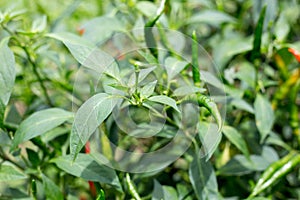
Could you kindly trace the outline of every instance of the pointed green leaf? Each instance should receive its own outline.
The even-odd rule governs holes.
[[[169,186],[162,186],[158,181],[154,180],[154,189],[152,195],[152,200],[156,200],[167,199],[177,200],[178,198],[176,190],[173,187]]]
[[[102,16],[94,18],[91,20],[86,22],[82,27],[80,28],[84,30],[83,37],[96,44],[98,44],[106,40],[115,32],[121,32],[125,30],[125,26],[118,18],[114,17],[105,16]],[[101,26],[98,25],[101,24]]]
[[[76,160],[73,163],[73,156],[69,155],[59,157],[52,160],[59,168],[72,175],[83,178],[84,179],[90,181],[98,182],[111,185],[112,186],[118,190],[122,192],[122,188],[115,170],[105,165],[99,163],[93,158],[91,154],[85,154],[79,153]]]
[[[176,96],[185,96],[197,93],[202,93],[206,91],[206,89],[205,88],[201,88],[193,86],[183,86],[181,87],[180,87],[174,90],[173,95]]]
[[[200,12],[199,12],[191,17],[190,19],[185,22],[188,23],[204,23],[212,25],[217,26],[223,23],[233,22],[237,21],[234,18],[227,14],[223,12],[216,11],[210,10],[205,10]]]
[[[219,173],[223,175],[237,175],[235,176],[241,175],[248,174],[254,171],[262,171],[266,169],[270,164],[265,158],[259,155],[252,155],[250,156],[250,160],[243,155],[235,155],[234,157],[223,166],[219,169]]]
[[[250,113],[254,114],[254,110],[253,107],[244,100],[239,98],[234,98],[230,103],[237,108],[244,110]]]
[[[16,73],[15,66],[15,60],[13,52],[9,49],[8,44],[9,38],[4,38],[0,43],[0,64],[1,62],[0,69],[0,100],[4,106],[6,106],[8,102],[14,85]]]
[[[43,188],[47,199],[52,200],[63,200],[64,198],[62,193],[57,185],[50,179],[43,174],[42,173]]]
[[[36,18],[33,22],[31,29],[31,32],[36,33],[42,32],[46,29],[47,23],[47,17],[45,14],[44,16]]]
[[[47,34],[47,36],[62,41],[67,47],[76,60],[82,65],[99,73],[103,73],[104,72],[109,75],[118,80],[120,80],[119,73],[119,69],[117,64],[112,56],[99,49],[92,43],[88,40],[82,37],[77,36],[77,35],[65,32],[60,33],[55,33]]]
[[[201,141],[202,145],[201,150],[201,156],[206,157],[206,160],[209,160],[217,148],[222,139],[222,135],[219,130],[218,132],[218,127],[216,124],[212,123],[204,122],[200,122],[199,124],[198,122],[199,137]]]
[[[148,99],[150,101],[151,101],[167,105],[173,108],[178,112],[180,113],[180,111],[177,106],[176,103],[177,102],[173,99],[167,96],[161,95],[157,95],[159,96],[153,96]]]
[[[146,85],[140,89],[140,92],[141,96],[146,97],[146,98],[152,95],[154,92],[155,87],[157,83],[157,79],[156,81],[151,82]]]
[[[55,108],[49,108],[51,109],[47,109],[36,112],[23,121],[20,125],[16,132],[13,140],[13,144],[11,149],[13,150],[21,143],[43,134],[52,129],[64,123],[64,122],[73,118],[73,113],[61,109]]]
[[[264,97],[262,95],[258,94],[256,98],[254,103],[255,117],[256,125],[261,135],[261,141],[263,141],[266,137],[270,133],[275,119],[274,112],[269,101]]]
[[[79,109],[76,114],[72,127],[70,142],[70,150],[74,160],[77,155],[93,133],[96,129],[111,113],[113,109],[119,100],[120,99],[105,93],[100,93],[95,95],[86,101]]]
[[[241,135],[235,128],[228,126],[224,126],[222,130],[224,134],[230,142],[236,146],[248,159],[250,155],[248,149],[247,145],[245,141]]]
[[[205,160],[205,158],[198,158],[197,156],[193,156],[195,157],[190,165],[189,172],[189,177],[194,190],[198,200],[208,199],[219,199],[218,186],[215,173],[213,168],[210,162]]]
[[[26,175],[17,170],[13,167],[9,165],[1,165],[0,168],[0,182],[4,181],[5,182],[18,180],[25,179],[28,177]]]
[[[168,57],[165,61],[165,67],[167,72],[168,78],[168,82],[169,82],[185,68],[188,64],[186,61],[181,61],[177,59],[172,57]]]

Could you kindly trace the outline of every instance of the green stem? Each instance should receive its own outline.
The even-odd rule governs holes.
[[[24,50],[27,56],[28,60],[32,67],[34,73],[37,78],[41,88],[42,88],[43,93],[46,99],[47,104],[52,107],[53,107],[53,105],[51,101],[49,94],[48,96],[47,90],[42,79],[40,74],[39,73],[37,69],[37,65],[33,60],[31,57],[29,50],[27,47],[23,47]]]
[[[25,170],[25,167],[22,166],[18,163],[13,160],[6,154],[2,148],[1,146],[0,149],[0,156],[2,159],[3,160],[9,162],[17,167],[22,170]]]

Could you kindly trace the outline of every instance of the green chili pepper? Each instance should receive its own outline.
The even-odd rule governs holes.
[[[214,118],[217,123],[218,127],[218,132],[221,131],[223,122],[222,123],[222,118],[218,108],[215,102],[210,98],[206,96],[201,94],[197,94],[196,98],[194,95],[193,97],[189,96],[182,99],[179,103],[188,102],[194,103],[204,107],[209,111]]]
[[[263,30],[264,21],[266,12],[266,6],[264,6],[261,11],[260,14],[258,22],[255,29],[254,35],[255,35],[253,44],[253,48],[251,54],[251,58],[250,58],[252,62],[256,59],[260,57],[261,52],[260,47],[261,49],[261,42]]]
[[[198,59],[198,49],[197,36],[195,31],[193,31],[192,38],[193,39],[192,44],[192,71],[194,84],[198,87],[200,86],[200,75]]]
[[[35,179],[32,179],[31,184],[31,192],[34,199],[37,199],[37,188]]]
[[[288,173],[297,165],[300,163],[300,156],[297,152],[293,151],[281,159],[271,164],[262,175],[260,179],[258,181],[249,197],[253,197],[257,195],[273,184]]]
[[[129,174],[127,172],[126,177],[126,181],[129,191],[132,196],[133,197],[137,200],[141,200],[141,198],[136,190],[136,189],[130,178]]]
[[[152,29],[157,21],[163,13],[165,7],[166,1],[167,0],[162,0],[162,1],[155,17],[147,22],[145,25],[144,29],[145,39],[146,44],[150,51],[152,55],[156,58],[158,58],[157,46],[156,44],[152,30]]]

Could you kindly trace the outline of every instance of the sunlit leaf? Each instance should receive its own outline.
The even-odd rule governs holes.
[[[176,104],[176,101],[173,99],[167,96],[161,95],[157,95],[159,96],[153,96],[148,99],[150,101],[156,102],[159,103],[166,105],[167,105],[173,108],[178,112],[180,113],[180,111]]]
[[[16,181],[17,180],[26,179],[27,177],[26,175],[17,170],[12,166],[8,165],[1,165],[0,168],[0,182]]]
[[[9,38],[3,38],[0,44],[0,63],[1,61],[0,70],[0,100],[2,103],[2,105],[6,106],[9,100],[14,85],[16,73],[15,66],[15,60],[13,52],[9,49],[8,44]]]
[[[98,182],[111,185],[117,189],[117,190],[122,191],[122,187],[121,186],[117,175],[115,171],[111,168],[97,162],[96,161],[90,154],[82,154],[80,153],[75,161],[73,163],[73,156],[69,155],[59,157],[52,160],[58,167],[66,172],[75,176],[80,177],[86,180],[91,181]]]
[[[188,64],[186,61],[181,61],[177,59],[172,57],[168,57],[165,61],[165,67],[167,72],[168,78],[168,82],[169,82],[185,68]]]
[[[14,136],[12,148],[11,149],[13,150],[21,143],[43,134],[52,129],[64,123],[64,122],[73,118],[73,113],[61,109],[55,108],[49,108],[51,109],[47,109],[36,112],[23,121],[20,125]]]
[[[95,95],[89,99],[81,106],[77,112],[73,123],[70,141],[70,149],[74,160],[77,155],[93,133],[96,129],[111,113],[113,109],[119,100],[120,99],[105,93],[100,93]]]

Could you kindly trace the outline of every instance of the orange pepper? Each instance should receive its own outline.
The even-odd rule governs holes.
[[[293,54],[295,58],[296,58],[299,63],[300,61],[300,53],[296,50],[292,48],[288,48],[288,51]]]

